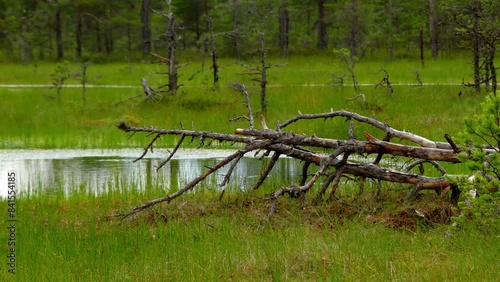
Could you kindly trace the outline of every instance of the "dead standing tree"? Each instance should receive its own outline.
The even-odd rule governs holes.
[[[167,0],[168,6],[168,11],[166,15],[168,20],[168,24],[167,29],[165,33],[165,37],[167,42],[168,54],[168,60],[167,60],[169,72],[168,73],[169,82],[168,83],[168,91],[174,95],[176,95],[179,87],[178,82],[178,71],[177,73],[178,65],[176,57],[177,41],[176,23],[174,15],[172,11],[172,7],[171,0]]]
[[[165,63],[168,67],[168,73],[160,73],[163,74],[167,74],[168,78],[168,83],[160,88],[167,87],[167,94],[177,95],[177,91],[180,86],[178,83],[179,74],[178,76],[178,68],[182,67],[179,65],[176,57],[177,45],[178,41],[177,30],[178,27],[175,20],[175,16],[172,9],[172,5],[171,0],[166,0],[167,6],[167,12],[154,11],[163,16],[167,19],[167,27],[165,33],[160,37],[165,41],[167,48],[167,55],[166,57],[153,53],[149,53],[153,56],[158,59],[160,63]]]
[[[487,1],[473,0],[468,2],[460,1],[456,2],[452,1],[443,2],[444,11],[450,14],[453,22],[457,27],[458,34],[464,35],[464,41],[469,43],[473,54],[473,83],[463,83],[464,86],[470,86],[474,87],[476,94],[480,93],[482,84],[486,84],[488,92],[491,84],[491,92],[496,93],[497,85],[497,76],[495,64],[495,55],[497,52],[497,47],[500,40],[500,23],[498,19],[498,12],[500,5],[500,1]]]
[[[359,58],[357,56],[353,56],[348,49],[344,48],[340,48],[342,49],[334,49],[333,51],[335,58],[341,62],[343,62],[351,78],[356,94],[359,94],[360,90],[359,82],[357,80],[354,70],[356,65],[359,61]],[[345,76],[339,76],[336,74],[334,74],[334,77],[341,77],[342,81]]]
[[[266,21],[272,13],[272,6],[259,7],[253,2],[254,7],[248,12],[258,19],[256,25],[251,28],[257,36],[256,40],[258,45],[253,51],[248,52],[254,59],[251,65],[240,63],[240,65],[248,71],[240,74],[251,76],[253,81],[258,82],[260,87],[260,97],[261,113],[266,116],[267,110],[267,87],[268,81],[267,79],[268,69],[275,67],[279,67],[284,65],[275,65],[268,63],[267,59],[266,32]]]
[[[258,35],[260,46],[251,54],[257,57],[259,61],[256,60],[257,63],[253,65],[248,65],[241,63],[241,67],[242,66],[248,70],[242,74],[251,76],[253,81],[258,82],[260,87],[260,97],[261,113],[266,115],[267,111],[267,86],[268,82],[267,77],[267,70],[273,66],[269,64],[266,64],[267,52],[265,45],[264,32],[258,32],[257,31]]]
[[[180,129],[161,129],[141,127],[131,127],[123,121],[116,126],[125,132],[135,133],[143,133],[154,136],[144,149],[143,153],[136,161],[144,157],[158,139],[165,135],[180,135],[180,140],[166,159],[159,165],[158,170],[170,160],[187,137],[200,140],[200,147],[206,146],[206,140],[214,140],[222,142],[240,143],[241,147],[174,193],[145,203],[120,216],[124,217],[137,213],[162,202],[169,202],[193,188],[211,174],[228,164],[231,166],[224,179],[229,179],[234,168],[245,154],[255,151],[263,151],[273,154],[272,159],[254,186],[254,190],[261,186],[280,155],[284,155],[303,161],[305,174],[299,185],[281,187],[269,196],[272,201],[269,217],[273,214],[279,197],[285,194],[295,197],[304,196],[322,178],[327,178],[317,195],[320,200],[332,184],[329,198],[333,199],[341,177],[349,175],[385,181],[410,184],[414,187],[408,195],[410,197],[420,190],[429,189],[435,190],[443,196],[451,189],[452,193],[451,197],[455,202],[460,192],[456,185],[449,180],[455,176],[446,175],[438,161],[454,163],[460,162],[456,155],[458,151],[453,142],[437,142],[407,132],[394,129],[382,122],[354,113],[342,110],[316,114],[300,114],[282,123],[278,123],[274,130],[268,128],[262,116],[261,121],[264,129],[235,129],[234,134],[230,134]],[[348,140],[338,140],[285,132],[286,126],[302,120],[345,118],[369,125],[386,133],[384,140],[380,140],[365,132],[366,141],[353,139],[354,123],[352,123]],[[444,173],[439,177],[432,177],[392,168],[383,166],[381,160],[385,156],[395,156],[418,160],[405,168],[408,169],[428,161]],[[362,163],[351,159],[356,155],[367,155],[376,154],[375,162]],[[311,178],[307,181],[307,169],[311,163],[319,167]],[[409,141],[417,144],[417,146],[406,145],[390,142],[392,138]],[[324,150],[331,150],[326,156]]]
[[[213,80],[214,86],[218,86],[219,76],[219,72],[218,57],[215,38],[215,34],[214,33],[212,19],[208,17],[207,18],[207,25],[209,26],[210,36],[210,47],[212,60]]]

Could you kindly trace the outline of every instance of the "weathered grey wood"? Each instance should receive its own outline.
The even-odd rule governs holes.
[[[287,126],[300,120],[321,119],[325,119],[337,117],[341,117],[350,118],[356,120],[360,122],[366,123],[387,133],[394,137],[400,138],[406,140],[411,141],[425,147],[437,148],[446,149],[450,149],[451,147],[448,143],[442,142],[438,142],[430,140],[421,136],[416,135],[409,132],[402,131],[394,129],[387,124],[379,121],[373,118],[366,117],[353,112],[349,112],[344,110],[334,111],[324,113],[310,114],[301,114],[290,119],[284,122],[278,126],[278,130],[282,130]]]
[[[455,163],[461,162],[456,155],[459,150],[449,143],[435,142],[414,134],[396,130],[377,120],[346,111],[307,115],[301,114],[277,126],[277,130],[269,129],[261,115],[262,131],[253,128],[245,129],[236,129],[233,134],[226,134],[213,132],[178,129],[158,129],[151,127],[131,127],[123,121],[116,125],[122,131],[135,133],[144,133],[154,136],[150,142],[145,146],[143,153],[137,160],[142,159],[152,147],[156,140],[165,135],[177,135],[181,137],[174,150],[162,164],[163,166],[175,154],[185,137],[200,139],[202,146],[206,139],[243,144],[243,147],[194,179],[184,187],[173,194],[153,200],[135,208],[122,216],[130,215],[162,202],[169,202],[173,199],[192,189],[209,175],[231,162],[231,171],[245,154],[254,151],[264,150],[268,153],[273,151],[273,157],[270,164],[263,173],[254,187],[258,187],[264,182],[267,175],[272,169],[275,162],[280,155],[285,155],[319,167],[309,180],[304,178],[298,186],[281,187],[270,196],[273,201],[269,215],[273,215],[277,200],[281,195],[288,194],[298,196],[308,192],[320,178],[327,176],[327,183],[333,182],[331,197],[338,185],[341,176],[350,175],[398,183],[414,185],[414,192],[424,189],[452,190],[455,198],[458,192],[449,180],[452,176],[446,175],[444,169],[442,177],[430,177],[422,175],[380,166],[378,161],[385,155],[404,157],[437,164],[437,161]],[[386,140],[396,137],[415,142],[420,146],[405,145],[387,141],[380,140],[365,132],[363,141],[352,138],[348,140],[338,140],[281,131],[288,125],[303,119],[332,118],[334,117],[345,117],[361,122],[367,123],[386,132]],[[350,157],[357,154],[377,154],[375,163],[362,163],[350,161]],[[320,199],[328,188],[327,184],[317,193]],[[325,155],[325,149],[331,149],[330,155]]]
[[[336,149],[340,147],[349,147],[352,152],[372,154],[379,154],[379,153],[430,160],[435,161],[443,161],[455,163],[460,162],[456,156],[455,152],[451,149],[441,149],[430,147],[420,147],[398,144],[379,140],[367,133],[364,134],[368,141],[350,140],[339,140],[323,138],[315,136],[308,136],[291,133],[282,133],[271,130],[236,129],[235,133],[239,135],[250,136],[263,139],[275,140],[278,143],[290,145],[318,147]]]
[[[146,94],[147,99],[155,100],[154,94],[152,92],[150,87],[149,87],[145,78],[141,78],[141,82],[143,89],[145,96]]]

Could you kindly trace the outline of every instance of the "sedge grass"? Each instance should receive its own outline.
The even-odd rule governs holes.
[[[500,244],[498,236],[485,236],[478,231],[456,232],[447,235],[448,226],[438,226],[434,228],[418,227],[416,231],[388,228],[383,220],[371,220],[384,215],[362,212],[346,213],[336,204],[316,206],[309,203],[304,210],[297,201],[282,198],[279,202],[277,213],[270,222],[266,218],[269,201],[242,195],[229,194],[221,201],[206,193],[190,194],[180,200],[153,209],[134,218],[120,221],[108,216],[152,197],[161,195],[162,191],[153,189],[143,193],[119,193],[97,195],[76,192],[67,197],[63,194],[41,195],[26,195],[18,199],[17,268],[17,281],[135,281],[139,280],[158,281],[222,281],[226,280],[247,281],[464,281],[497,281],[499,248],[491,248]],[[5,270],[0,275],[2,280],[11,278]],[[0,250],[5,254],[7,245],[2,244]]]
[[[220,203],[212,192],[189,193],[169,204],[156,207],[134,218],[121,221],[110,218],[111,214],[124,211],[147,200],[164,195],[165,190],[103,187],[106,192],[96,195],[78,187],[69,195],[57,190],[49,194],[29,194],[18,197],[17,270],[16,278],[20,281],[135,281],[139,280],[194,281],[236,280],[241,281],[384,281],[496,281],[499,252],[499,238],[497,234],[486,235],[476,230],[456,231],[448,236],[449,226],[437,225],[430,228],[425,222],[418,222],[411,230],[389,228],[382,211],[401,208],[398,200],[390,197],[383,202],[355,200],[355,212],[339,208],[336,204],[314,205],[309,203],[304,210],[297,201],[280,198],[277,213],[269,223],[266,218],[269,202],[262,199],[263,195],[228,193]],[[245,113],[239,95],[227,87],[228,82],[243,81],[256,93],[249,79],[238,75],[242,68],[227,59],[223,64],[219,91],[211,90],[209,74],[205,72],[184,83],[177,98],[169,98],[155,104],[127,100],[140,93],[140,89],[112,89],[88,88],[85,104],[78,88],[63,88],[61,105],[46,96],[55,96],[54,89],[0,89],[2,120],[0,124],[1,148],[61,148],[65,147],[104,148],[143,146],[148,140],[137,136],[130,140],[113,126],[120,118],[138,126],[179,127],[181,121],[189,128],[231,133],[235,127],[246,127],[244,122],[228,123],[228,119]],[[415,74],[418,70],[424,83],[460,83],[469,71],[466,60],[456,58],[427,63],[423,69],[417,61],[386,62],[374,60],[360,63],[355,69],[359,82],[373,85],[360,88],[368,103],[345,102],[355,94],[351,87],[329,86],[333,73],[343,72],[343,66],[332,59],[318,56],[275,60],[289,63],[280,69],[270,69],[269,81],[276,86],[268,88],[269,112],[266,118],[269,124],[284,120],[299,112],[308,113],[344,109],[375,117],[398,129],[407,130],[434,140],[442,140],[444,132],[453,135],[462,130],[463,118],[477,111],[481,97],[470,95],[456,96],[462,88],[451,85],[429,86],[394,86],[393,96],[384,88],[373,89],[383,76],[379,69],[387,69],[393,83],[415,83]],[[135,85],[143,75],[155,86],[162,80],[151,73],[161,70],[161,66],[130,64],[93,65],[89,70],[89,77],[101,77],[92,84]],[[50,84],[49,75],[56,65],[40,64],[35,68],[4,64],[1,84]],[[294,132],[346,139],[348,124],[342,120],[299,122],[289,127]],[[351,186],[352,191],[339,189],[339,197],[350,197],[358,192]],[[164,138],[159,146],[173,146],[175,138]],[[199,63],[193,63],[185,69],[188,74],[199,68]],[[11,278],[6,271],[1,271],[0,282]],[[359,125],[356,134],[372,129]],[[258,96],[253,95],[254,108],[258,110]],[[0,253],[7,253],[7,244],[1,244]],[[301,84],[324,84],[312,88]]]
[[[141,88],[114,89],[110,88],[87,88],[87,102],[81,101],[81,88],[62,88],[61,103],[51,98],[56,96],[55,89],[45,88],[0,88],[2,120],[0,131],[3,137],[0,148],[111,148],[144,146],[144,140],[140,138],[127,139],[125,134],[113,126],[120,120],[125,120],[132,125],[168,128],[179,128],[181,122],[188,128],[231,133],[235,128],[249,126],[244,122],[229,123],[229,119],[246,114],[246,109],[241,103],[242,97],[228,87],[229,83],[239,81],[246,82],[252,93],[252,102],[255,113],[259,114],[258,88],[248,78],[237,74],[242,72],[242,67],[227,59],[221,73],[221,82],[218,90],[213,90],[209,80],[211,74],[204,72],[190,80],[181,81],[184,85],[179,91],[178,97],[169,97],[157,103],[142,103]],[[266,118],[268,125],[285,120],[300,112],[309,113],[343,109],[354,111],[367,116],[374,116],[395,128],[407,130],[434,140],[443,140],[444,132],[453,135],[463,129],[463,118],[477,111],[482,97],[467,93],[459,97],[457,93],[468,90],[455,85],[409,86],[393,86],[394,94],[383,87],[374,87],[382,78],[381,67],[389,71],[392,83],[415,83],[412,75],[419,62],[407,61],[389,63],[376,61],[361,62],[356,68],[359,82],[367,84],[359,90],[366,98],[366,103],[361,103],[361,99],[346,101],[356,94],[351,86],[338,87],[330,85],[332,72],[343,72],[342,65],[330,58],[314,57],[289,58],[286,66],[269,70],[269,110]],[[92,66],[93,72],[88,75],[102,77],[93,84],[139,85],[139,78],[145,74],[152,85],[164,84],[160,75],[151,74],[161,70],[162,66],[138,64],[106,64]],[[465,60],[453,59],[429,63],[420,73],[424,82],[459,83],[467,66]],[[33,75],[33,68],[6,64],[2,83],[49,83],[47,72],[55,66],[51,64],[40,64]],[[289,130],[300,133],[321,135],[326,137],[345,138],[347,124],[340,121],[299,122],[290,126]],[[175,138],[165,136],[158,145],[172,147],[175,143]],[[185,72],[194,72],[199,66],[194,62]],[[358,130],[360,135],[367,127],[360,126]],[[141,96],[133,100],[128,99],[137,95]],[[448,74],[448,78],[443,78],[444,73]]]

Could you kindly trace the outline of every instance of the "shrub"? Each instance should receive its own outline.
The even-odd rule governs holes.
[[[465,130],[462,134],[461,138],[464,145],[463,151],[459,156],[463,162],[465,162],[473,173],[471,177],[460,181],[459,186],[465,196],[458,204],[459,215],[452,217],[457,226],[473,225],[492,232],[496,232],[500,231],[500,121],[500,97],[490,94],[482,105],[483,112],[465,121]]]

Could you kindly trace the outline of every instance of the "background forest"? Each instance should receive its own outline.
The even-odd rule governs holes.
[[[347,48],[351,55],[359,58],[373,56],[390,60],[401,58],[424,58],[425,53],[434,59],[464,50],[472,50],[473,39],[471,35],[474,31],[490,37],[492,42],[482,44],[485,53],[489,43],[495,45],[498,40],[499,20],[496,16],[500,10],[499,1],[459,0],[450,1],[430,0],[410,0],[406,1],[388,0],[171,0],[178,36],[178,49],[190,55],[197,54],[201,57],[211,50],[211,36],[214,36],[219,56],[239,58],[255,48],[257,35],[262,34],[270,53],[274,55],[308,54],[332,49]],[[35,63],[40,60],[85,59],[91,58],[95,62],[107,60],[137,60],[149,52],[164,53],[167,27],[166,13],[170,0],[132,0],[110,1],[88,0],[24,0],[18,1],[0,0],[0,61],[21,61],[25,63]],[[474,15],[480,15],[477,27],[474,23]]]

